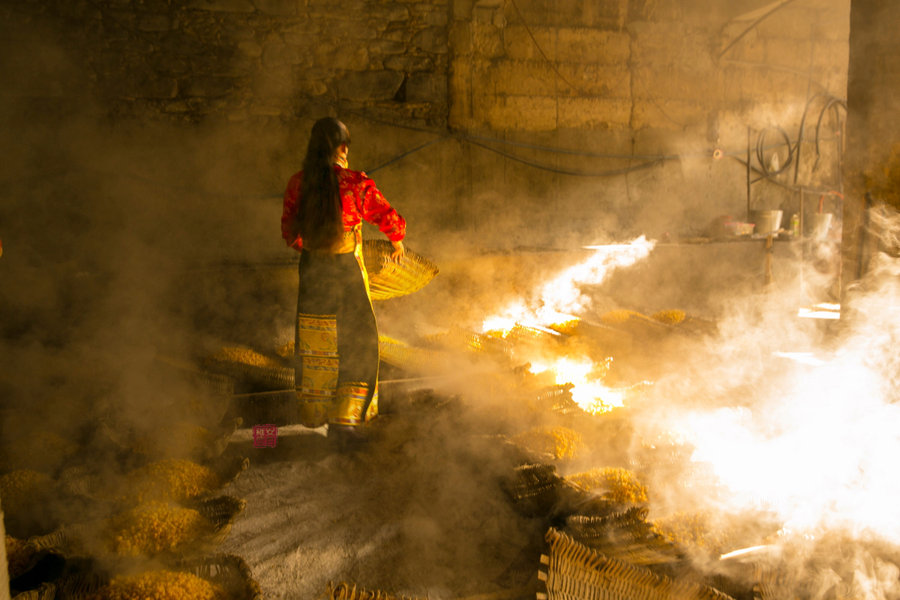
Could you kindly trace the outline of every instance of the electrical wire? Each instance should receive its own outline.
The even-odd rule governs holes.
[[[542,48],[528,25],[525,21],[515,0],[510,0],[511,3],[519,19],[538,51],[544,59],[550,66],[559,78],[561,80],[575,92],[582,93],[580,89],[563,76],[556,65],[556,63],[549,58]]]
[[[762,171],[765,177],[770,178],[783,172],[789,168],[793,161],[794,155],[794,149],[789,135],[781,126],[773,126],[764,129],[758,134],[756,149],[756,155]],[[780,133],[788,150],[788,155],[784,164],[775,169],[770,169],[765,159],[765,139],[768,132],[774,130]]]
[[[758,18],[748,27],[737,36],[728,44],[725,47],[719,54],[718,58],[720,58],[726,54],[732,47],[746,35],[755,28],[763,21],[776,12],[796,0],[784,0],[782,3],[776,6]]]

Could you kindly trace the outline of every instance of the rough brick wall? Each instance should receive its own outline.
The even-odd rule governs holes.
[[[840,181],[833,135],[818,144],[824,156],[812,169],[809,122],[805,124],[803,154],[796,182],[785,174],[774,186],[765,181],[753,186],[747,202],[746,170],[739,162],[767,127],[782,128],[796,144],[805,110],[814,125],[826,96],[845,99],[849,24],[849,0],[801,0],[779,7],[769,2],[724,3],[707,0],[628,0],[547,2],[540,0],[456,0],[451,31],[451,127],[463,131],[490,132],[503,141],[492,148],[544,168],[541,175],[476,149],[472,167],[475,188],[493,187],[500,194],[520,199],[540,197],[530,208],[534,218],[558,232],[572,213],[578,217],[570,229],[613,235],[642,231],[655,236],[691,230],[700,233],[707,221],[722,213],[745,219],[748,209],[784,209],[788,215],[799,210],[798,193],[779,186],[835,187]],[[764,136],[766,162],[782,141],[776,128]],[[714,148],[722,149],[728,160],[713,160]],[[538,152],[534,146],[563,150]],[[786,148],[780,149],[781,161],[788,159]]]
[[[274,117],[287,121],[333,105],[374,109],[387,116],[443,125],[446,119],[447,9],[445,0],[368,2],[359,1],[287,0],[25,0],[0,7],[3,37],[0,41],[11,55],[37,31],[45,31],[89,78],[94,91],[112,114],[149,118],[168,117],[193,121],[210,118],[234,120]]]
[[[772,4],[762,0],[738,3],[702,0],[304,0],[25,0],[0,4],[0,74],[10,82],[4,97],[17,101],[17,110],[5,112],[10,123],[45,123],[49,130],[88,109],[103,123],[175,123],[181,129],[160,139],[153,178],[164,182],[190,165],[187,183],[205,193],[217,187],[250,197],[273,192],[273,207],[283,182],[298,166],[311,119],[333,113],[349,122],[354,135],[353,166],[377,170],[377,181],[417,224],[411,231],[437,247],[448,237],[481,247],[561,247],[645,233],[651,236],[699,233],[709,220],[724,213],[743,218],[747,207],[746,170],[741,163],[748,149],[748,131],[779,125],[796,141],[807,100],[823,93],[842,98],[846,88],[849,0],[796,0],[766,17]],[[834,184],[833,137],[819,145],[825,155],[812,170],[810,129],[822,104],[814,104],[809,112],[800,184],[815,187]],[[797,195],[763,183],[753,186],[753,205],[795,211]],[[721,148],[728,159],[713,160],[713,149]],[[219,134],[202,141],[195,137],[210,130]],[[45,155],[59,151],[42,140]]]

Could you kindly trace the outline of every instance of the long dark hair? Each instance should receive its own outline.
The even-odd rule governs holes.
[[[300,206],[293,224],[294,231],[302,237],[304,247],[317,248],[326,248],[337,242],[343,234],[341,215],[342,212],[338,181],[333,165],[335,154],[340,145],[350,143],[349,131],[341,121],[332,117],[325,117],[315,122],[312,129],[305,158],[303,162],[303,173],[300,190]]]

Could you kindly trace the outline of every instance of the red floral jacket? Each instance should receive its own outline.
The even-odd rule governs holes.
[[[375,225],[392,241],[400,241],[405,237],[406,221],[388,202],[377,188],[374,182],[364,172],[345,169],[335,165],[334,169],[337,173],[342,204],[342,220],[345,231],[350,231],[364,220]],[[300,251],[303,246],[302,238],[293,236],[290,231],[290,225],[298,210],[300,186],[302,178],[302,171],[293,175],[289,181],[285,192],[281,222],[282,236],[290,247]]]

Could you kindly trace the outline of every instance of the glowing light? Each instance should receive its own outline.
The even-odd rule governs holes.
[[[894,466],[896,456],[900,456],[900,437],[896,425],[900,420],[900,405],[884,402],[879,377],[861,361],[844,357],[805,374],[798,373],[792,387],[786,389],[784,397],[776,398],[754,410],[734,407],[685,415],[678,427],[681,436],[695,448],[692,460],[710,465],[718,479],[727,489],[731,508],[772,510],[780,515],[789,529],[800,531],[839,528],[855,532],[870,531],[900,539],[900,519],[893,505],[900,489]]]
[[[518,327],[528,328],[553,336],[560,336],[551,326],[572,322],[589,307],[590,301],[581,291],[581,286],[601,284],[613,270],[631,266],[649,255],[655,244],[642,236],[626,244],[614,244],[584,247],[594,251],[587,259],[562,271],[537,289],[531,302],[520,300],[512,304],[498,314],[484,319],[481,331],[506,338]],[[585,411],[596,414],[624,404],[625,392],[606,387],[599,381],[606,372],[585,356],[577,360],[568,358],[527,357],[533,374],[552,372],[557,385],[572,384],[571,393],[574,401]]]
[[[538,325],[546,326],[571,320],[573,314],[583,314],[591,302],[581,291],[581,286],[601,284],[614,269],[626,268],[647,257],[656,244],[642,236],[627,244],[615,244],[585,247],[594,251],[587,259],[566,269],[539,287],[532,302],[518,301],[486,320],[482,326],[483,331],[510,329],[509,323],[519,323],[527,326]],[[496,323],[504,323],[507,325],[498,327]]]
[[[623,391],[613,389],[606,386],[593,376],[596,370],[596,365],[585,357],[579,360],[562,357],[551,363],[536,362],[531,364],[529,370],[536,375],[550,371],[554,375],[556,385],[570,384],[573,386],[570,391],[573,399],[582,409],[591,414],[598,414],[623,405],[625,395]]]

